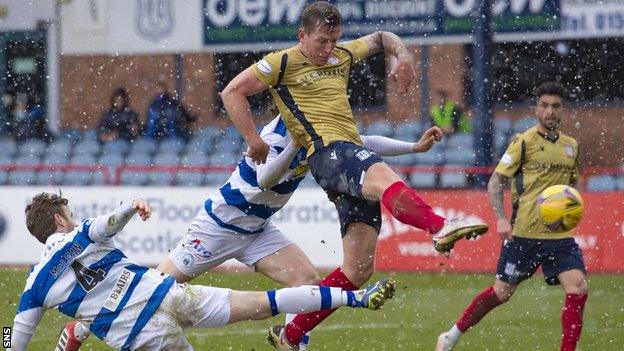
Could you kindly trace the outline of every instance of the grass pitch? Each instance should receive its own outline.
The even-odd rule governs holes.
[[[493,283],[493,276],[480,274],[414,274],[398,273],[393,275],[398,283],[397,296],[379,311],[358,310],[343,308],[335,313],[313,332],[309,350],[433,350],[437,335],[450,327],[474,295]],[[472,330],[464,335],[456,350],[559,350],[560,332],[560,314],[564,295],[560,287],[547,287],[540,275],[522,284],[510,302],[497,308]],[[596,275],[589,278],[590,293],[585,312],[585,322],[578,350],[624,350],[624,276]],[[283,321],[281,316],[265,321],[247,322],[216,329],[189,329],[186,334],[196,350],[272,350],[264,338],[267,327]],[[25,282],[27,270],[0,268],[0,319],[3,326],[11,326],[17,303]],[[194,283],[244,290],[262,290],[276,288],[276,284],[259,274],[247,273],[211,273],[196,279]],[[47,312],[30,344],[29,350],[51,350],[67,317],[54,310]],[[108,350],[108,346],[91,336],[81,350]]]

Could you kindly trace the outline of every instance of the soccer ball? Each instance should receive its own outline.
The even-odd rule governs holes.
[[[548,230],[555,233],[560,233],[572,230],[581,220],[584,210],[584,202],[578,191],[572,187],[565,185],[554,185],[544,190],[538,197],[538,205],[540,216]]]

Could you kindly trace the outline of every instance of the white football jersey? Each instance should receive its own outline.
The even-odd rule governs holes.
[[[261,189],[258,183],[255,163],[249,157],[242,157],[234,171],[226,183],[206,200],[204,207],[211,218],[220,226],[240,234],[253,234],[260,233],[272,215],[285,205],[306,175],[309,169],[306,157],[306,150],[302,147],[292,161],[287,172],[283,175],[278,184],[269,189]],[[281,117],[277,116],[260,131],[261,138],[269,145],[269,153],[267,159],[267,164],[278,155],[289,145],[291,138]]]
[[[56,308],[61,312],[73,318],[90,324],[91,332],[111,346],[120,349],[127,349],[148,321],[175,282],[174,278],[149,268],[138,265],[131,261],[118,249],[114,246],[114,237],[107,237],[103,229],[102,221],[106,221],[109,216],[102,216],[84,221],[71,232],[66,234],[57,233],[50,236],[46,242],[46,248],[38,264],[35,265],[28,278],[18,306],[15,323],[34,329],[42,317],[45,309]]]

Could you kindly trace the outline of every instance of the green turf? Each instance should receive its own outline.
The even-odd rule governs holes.
[[[451,325],[474,295],[492,282],[491,275],[423,274],[393,274],[399,285],[397,296],[379,311],[355,310],[344,308],[325,321],[312,335],[312,350],[432,350],[438,334]],[[456,350],[558,350],[560,337],[560,316],[563,294],[559,287],[548,287],[537,277],[522,285],[510,303],[498,308],[462,338]],[[585,313],[585,323],[579,350],[624,350],[624,276],[597,275],[590,278],[590,295]],[[282,321],[281,317],[266,321],[248,322],[217,329],[192,329],[186,333],[197,350],[271,350],[264,339],[266,327]],[[0,316],[3,326],[11,325],[19,294],[22,290],[26,274],[25,270],[0,269],[0,296],[3,300]],[[195,283],[249,290],[260,290],[274,288],[275,284],[258,274],[246,273],[232,274],[214,273],[197,279]],[[32,340],[30,350],[51,350],[61,327],[68,319],[56,311],[48,311]],[[108,350],[105,345],[91,337],[82,350]]]

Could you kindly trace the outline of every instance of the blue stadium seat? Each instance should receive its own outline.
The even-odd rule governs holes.
[[[226,139],[221,139],[216,142],[214,148],[217,152],[224,153],[241,153],[244,147],[242,141],[238,138],[230,138]]]
[[[617,185],[615,177],[608,175],[602,175],[598,176],[590,176],[587,182],[587,187],[589,191],[599,192],[616,191]]]
[[[103,142],[102,151],[104,153],[118,153],[123,154],[127,153],[130,147],[130,143],[126,140],[120,139],[116,139],[114,140],[108,141],[104,143]]]
[[[41,158],[46,152],[47,145],[44,141],[36,139],[30,139],[32,140],[27,140],[18,145],[18,154],[21,158],[21,156],[26,156],[30,155],[35,156]]]
[[[15,141],[11,139],[0,139],[0,150],[2,150],[1,154],[6,156],[13,157],[15,154],[17,150],[17,145]]]
[[[212,125],[211,126],[207,126],[200,129],[194,132],[194,136],[198,138],[207,139],[214,139],[221,135],[222,135],[220,128],[216,126]]]
[[[474,145],[474,137],[472,134],[460,133],[456,133],[451,135],[447,138],[446,147],[448,149],[473,149]]]
[[[76,186],[81,186],[90,184],[93,178],[93,171],[79,170],[73,170],[65,173],[64,181],[63,181],[65,185]],[[92,165],[96,164],[96,160],[94,156],[90,154],[87,153],[83,154],[75,154],[70,161],[70,164],[75,165]]]
[[[121,185],[141,186],[147,184],[149,177],[149,173],[144,171],[130,170],[125,170],[121,175]],[[137,154],[128,156],[125,161],[126,165],[130,165],[149,166],[151,163],[151,157],[146,154]]]
[[[121,154],[113,153],[109,153],[101,155],[98,161],[99,164],[107,168],[109,177],[109,181],[113,182],[116,173],[116,169],[123,164],[124,164],[125,160]],[[92,184],[97,185],[104,185],[105,183],[104,173],[101,170],[93,175]]]
[[[8,183],[12,185],[34,185],[37,180],[37,172],[30,170],[18,170],[16,171],[10,171],[8,179]],[[33,155],[25,155],[15,158],[15,164],[20,165],[35,165],[40,163],[40,157]]]
[[[134,140],[130,144],[130,148],[129,153],[133,154],[134,153],[140,153],[138,152],[145,153],[150,154],[150,155],[155,153],[157,149],[157,145],[155,141],[151,139],[147,138],[139,138]]]
[[[223,133],[224,139],[231,140],[237,139],[241,141],[242,137],[239,131],[235,128],[231,126],[230,126],[226,128]]]
[[[404,154],[406,155],[394,156],[386,156],[382,158],[387,162],[387,163],[391,165],[408,166],[412,166],[416,164],[417,162],[417,158],[416,154]]]
[[[517,133],[522,133],[535,125],[536,125],[536,119],[533,117],[525,117],[524,119],[518,120],[514,123],[514,132]]]
[[[210,150],[214,150],[214,146],[215,144],[213,138],[201,138],[196,136],[192,140],[187,143],[185,152],[188,154],[195,153],[199,153],[208,154]]]
[[[426,165],[430,165],[434,166],[444,164],[444,152],[439,148],[433,148],[425,153],[419,153],[415,154],[415,158],[418,164]]]
[[[394,133],[394,132],[392,124],[384,121],[376,121],[369,125],[366,129],[366,135],[378,135],[391,137]]]
[[[223,165],[221,166],[235,165],[240,159],[243,155],[236,153],[220,152],[222,151],[218,149],[217,153],[212,153],[214,154],[207,156],[206,163],[210,165]]]
[[[158,145],[158,151],[161,153],[167,152],[168,153],[175,153],[180,154],[184,150],[186,146],[186,142],[180,138],[166,138],[168,139],[161,140]]]
[[[445,188],[464,188],[468,186],[467,178],[466,174],[462,173],[454,172],[442,172],[440,175],[440,187]]]
[[[90,129],[85,132],[83,136],[83,140],[85,139],[97,141],[99,140],[98,130]]]
[[[222,172],[209,172],[205,174],[205,181],[206,185],[214,186],[218,186],[224,184],[229,178],[231,174],[230,172],[224,171]]]
[[[174,153],[160,153],[155,155],[153,160],[153,164],[157,166],[177,166],[179,162],[179,156]],[[172,174],[168,172],[151,172],[149,175],[149,179],[148,184],[154,186],[166,186],[172,184]]]
[[[83,139],[84,133],[82,130],[76,129],[62,129],[59,134],[59,137],[64,139],[68,139],[74,143],[74,144]]]
[[[501,117],[499,117],[494,119],[493,123],[494,127],[494,131],[500,131],[501,133],[508,134],[512,133],[513,127],[512,121],[507,118]]]
[[[476,158],[476,154],[472,148],[462,148],[460,149],[447,149],[444,153],[445,164],[450,165],[466,166],[470,166],[474,165]]]
[[[420,121],[403,121],[395,126],[394,138],[405,141],[411,142],[419,140],[422,134],[426,129]]]
[[[204,184],[205,180],[205,176],[204,172],[190,171],[181,171],[176,174],[174,181],[176,185],[185,186],[200,186]],[[193,155],[189,155],[182,158],[180,164],[184,166],[201,166],[206,165],[206,157],[202,154],[195,154]]]
[[[100,142],[96,140],[87,138],[86,138],[81,141],[75,146],[76,153],[87,154],[92,155],[90,156],[95,156],[100,154],[102,148]]]
[[[416,188],[435,188],[437,181],[437,175],[434,173],[412,173],[409,177],[409,181],[412,186]]]
[[[7,166],[13,163],[13,154],[12,154],[1,152],[0,155],[0,165],[7,165]],[[0,185],[5,184],[8,182],[9,177],[9,173],[7,170],[1,169],[0,170]]]
[[[68,157],[71,155],[73,144],[72,140],[65,138],[60,138],[51,142],[47,147],[47,155],[64,155]]]
[[[42,185],[59,185],[63,184],[64,176],[64,171],[58,170],[52,170],[46,169],[38,172],[37,177],[37,184]],[[46,165],[53,165],[58,166],[67,164],[69,161],[69,157],[65,154],[60,154],[50,153],[43,159],[42,163]]]

